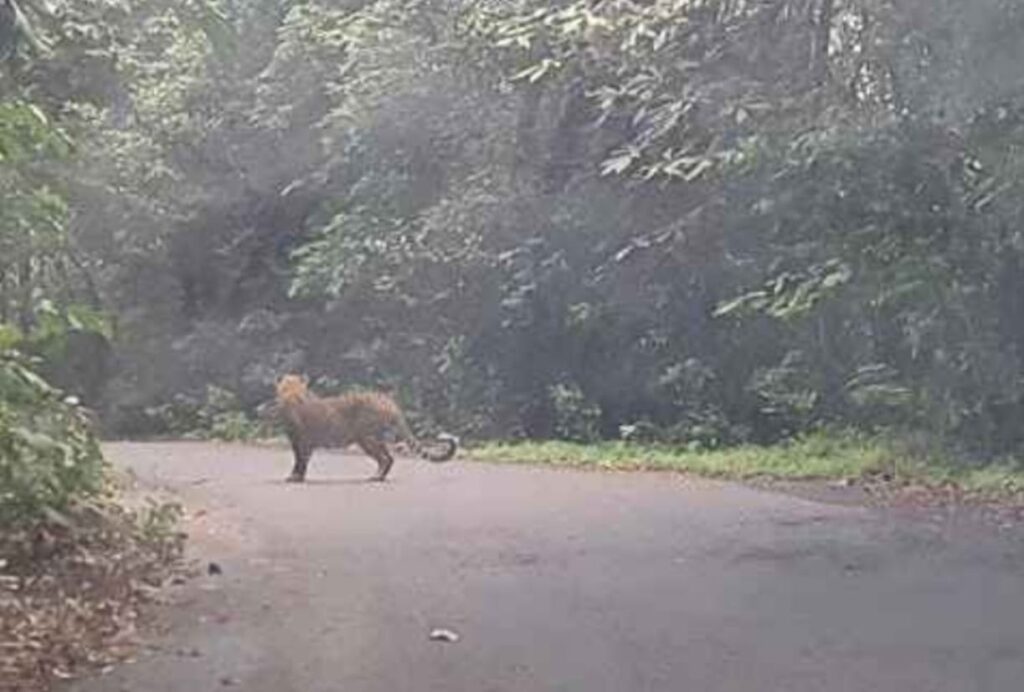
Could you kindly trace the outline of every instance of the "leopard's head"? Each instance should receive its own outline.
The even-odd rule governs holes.
[[[286,374],[279,379],[276,385],[277,398],[282,402],[297,401],[301,400],[307,397],[309,393],[308,386],[308,380],[306,377],[294,374]]]

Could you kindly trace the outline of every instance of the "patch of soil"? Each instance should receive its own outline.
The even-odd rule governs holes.
[[[756,485],[813,501],[848,506],[863,506],[894,513],[908,518],[958,523],[1001,533],[1020,534],[1024,526],[1024,490],[1016,489],[981,491],[968,490],[952,482],[936,483],[918,480],[872,476],[838,482],[814,481],[767,481]]]

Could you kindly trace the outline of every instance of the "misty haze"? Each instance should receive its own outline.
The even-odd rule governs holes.
[[[231,688],[253,692],[875,692],[1020,692],[1024,673],[1024,3],[996,0],[0,0],[0,692],[185,692]]]

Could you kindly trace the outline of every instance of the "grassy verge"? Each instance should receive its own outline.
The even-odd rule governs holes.
[[[864,437],[825,435],[810,436],[775,446],[743,446],[717,450],[696,450],[660,445],[645,445],[614,442],[583,444],[562,442],[487,443],[470,448],[468,456],[481,461],[544,464],[569,467],[633,471],[650,470],[683,472],[708,477],[741,480],[764,479],[795,481],[854,479],[880,475],[909,481],[933,483],[953,482],[962,487],[976,491],[1024,488],[1024,468],[1010,464],[971,469],[960,467],[944,459],[916,456],[885,440]]]

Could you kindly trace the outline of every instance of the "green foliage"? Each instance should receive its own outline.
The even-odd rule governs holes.
[[[68,152],[69,142],[61,132],[53,127],[44,112],[34,104],[19,100],[0,103],[0,162],[8,164],[25,162],[39,155],[64,155]]]
[[[554,418],[555,433],[562,439],[580,442],[592,442],[599,439],[600,408],[588,401],[584,395],[577,386],[558,384],[550,388]]]
[[[62,158],[68,151],[67,140],[38,107],[28,101],[0,101],[0,310],[6,314],[32,298],[34,286],[50,286],[55,280],[55,274],[63,270],[61,253],[64,248],[67,212],[66,203],[37,168],[41,162]]]
[[[10,526],[52,516],[67,509],[73,501],[99,493],[103,489],[104,463],[86,414],[76,403],[66,400],[28,367],[24,360],[8,352],[0,357],[0,524]]]
[[[784,272],[776,276],[762,289],[748,293],[721,304],[714,313],[716,317],[762,313],[778,319],[793,320],[804,318],[813,311],[816,305],[833,297],[834,293],[851,280],[851,269],[840,260],[833,259],[823,265],[813,266],[800,273]]]
[[[234,393],[209,384],[202,400],[182,394],[176,395],[172,401],[160,405],[147,408],[145,413],[149,419],[149,433],[180,437],[234,441],[251,440],[266,436],[269,432],[270,420],[253,420],[243,409]]]
[[[868,431],[922,430],[955,450],[990,459],[1024,451],[1024,331],[1019,327],[1024,255],[1020,233],[1024,96],[1016,74],[1024,53],[1024,17],[1008,2],[850,0],[765,2],[589,1],[287,3],[146,0],[132,3],[18,3],[23,19],[0,23],[0,47],[17,45],[0,68],[0,338],[43,357],[45,373],[85,391],[69,373],[84,333],[117,349],[113,380],[88,389],[120,431],[246,437],[249,417],[281,372],[299,370],[341,386],[382,386],[396,391],[423,423],[478,435],[590,440],[626,436],[701,450],[782,439],[833,424]],[[210,386],[236,393],[230,406],[206,394]],[[26,26],[48,50],[31,50]]]

